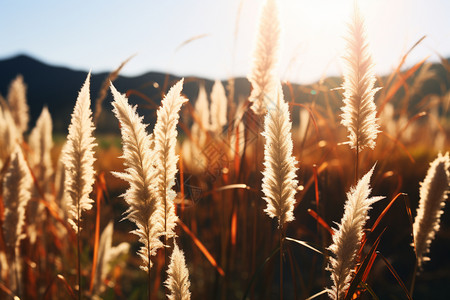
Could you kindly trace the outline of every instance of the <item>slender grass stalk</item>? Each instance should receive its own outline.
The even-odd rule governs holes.
[[[282,268],[283,246],[283,230],[286,223],[294,220],[293,212],[298,181],[295,180],[297,168],[295,167],[296,161],[292,154],[293,146],[291,134],[291,129],[292,125],[288,108],[288,104],[284,100],[281,84],[279,84],[274,98],[275,102],[270,106],[265,119],[263,136],[265,137],[264,160],[264,165],[262,189],[264,194],[264,199],[267,203],[266,213],[272,218],[276,217],[278,221],[280,244],[280,299],[282,299],[283,293],[283,277]]]
[[[280,34],[281,29],[278,9],[277,0],[266,0],[262,6],[259,19],[258,31],[253,52],[253,60],[251,72],[248,76],[248,80],[252,83],[252,91],[249,99],[252,104],[251,109],[258,115],[265,115],[267,108],[266,97],[270,97],[276,90],[277,80],[277,68],[279,60]]]
[[[414,291],[415,284],[418,271],[418,260],[416,259],[414,264],[414,268],[412,277],[411,284],[409,292],[410,297],[412,298]]]
[[[279,235],[280,259],[280,281],[280,285],[279,290],[280,300],[284,299],[283,298],[283,231],[281,226],[279,229]]]
[[[296,161],[292,154],[293,146],[291,134],[292,122],[291,124],[288,104],[284,100],[281,84],[279,84],[275,98],[274,107],[269,107],[268,113],[266,114],[264,126],[265,130],[262,134],[265,138],[264,157],[264,165],[262,189],[265,196],[264,199],[267,203],[266,213],[272,218],[277,217],[280,229],[286,223],[294,220],[293,212],[295,201],[295,195],[298,184],[296,177],[297,168],[295,167]]]
[[[80,259],[81,251],[81,246],[79,229],[77,231],[77,273],[78,279],[77,277],[78,285],[78,299],[80,300],[82,297],[82,293],[81,282],[82,278],[81,273],[81,257]],[[77,227],[78,229],[80,225],[80,222],[78,218],[77,223]],[[79,213],[79,205],[77,205],[77,210]]]
[[[167,239],[175,235],[174,229],[178,219],[175,213],[175,208],[174,201],[176,194],[173,188],[175,184],[175,176],[177,172],[177,168],[178,156],[175,151],[177,132],[176,128],[179,118],[178,113],[182,106],[188,99],[182,96],[181,93],[183,86],[183,78],[172,87],[162,101],[161,106],[157,112],[157,121],[153,132],[157,169],[157,194],[163,207],[165,243],[167,247]]]
[[[69,133],[67,137],[67,145],[64,149],[63,155],[65,162],[65,185],[67,206],[69,209],[69,221],[76,233],[77,237],[77,253],[78,299],[81,299],[82,292],[81,281],[81,239],[80,235],[81,229],[81,218],[82,212],[91,209],[93,201],[89,196],[92,191],[95,180],[94,176],[95,172],[93,166],[95,160],[93,148],[96,146],[95,139],[92,135],[94,128],[90,106],[90,96],[89,92],[90,80],[90,73],[89,73],[84,84],[79,93],[74,109],[69,127]]]
[[[355,178],[355,185],[359,177],[359,141],[357,141],[357,144],[355,152],[355,172],[354,170]]]
[[[355,183],[359,177],[358,175],[359,161],[359,152],[366,148],[374,149],[376,144],[375,140],[379,131],[376,116],[376,107],[374,101],[374,95],[380,88],[373,88],[376,80],[373,68],[373,63],[366,39],[364,20],[355,1],[352,23],[349,23],[349,32],[346,39],[347,43],[347,49],[344,58],[344,80],[343,84],[344,92],[344,105],[341,109],[343,113],[341,115],[342,119],[341,124],[347,128],[348,134],[348,143],[352,149],[356,150],[355,161]]]

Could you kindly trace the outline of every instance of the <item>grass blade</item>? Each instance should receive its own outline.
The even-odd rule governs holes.
[[[327,293],[327,290],[323,290],[323,291],[317,293],[310,297],[304,300],[311,300],[316,298],[322,295]]]
[[[189,228],[180,220],[176,221],[182,228],[193,240],[195,244],[198,248],[204,255],[211,264],[218,271],[221,276],[225,276],[225,272],[223,270],[218,264],[217,262],[211,254],[203,244],[195,235],[195,234],[191,232]]]
[[[15,300],[18,299],[19,299],[12,291],[1,282],[0,283],[0,290],[1,290],[11,297],[11,298]]]
[[[398,193],[391,201],[382,212],[377,219],[370,230],[372,232],[376,229],[381,220],[389,210],[397,199],[400,197],[398,196],[404,196],[407,194],[403,193]]]
[[[52,286],[57,282],[55,281],[59,281],[63,283],[66,290],[72,299],[76,299],[75,293],[74,293],[72,289],[63,275],[59,274],[55,276],[51,282],[47,287],[44,293],[43,298],[44,299],[52,299],[51,297],[49,298],[50,295],[49,294],[50,291]]]
[[[313,210],[312,209],[308,209],[307,212],[314,218],[315,218],[318,223],[319,224],[324,228],[332,235],[334,234],[334,232],[330,226]]]
[[[378,251],[377,250],[377,255],[382,258],[382,259],[392,274],[396,279],[398,283],[399,283],[408,299],[412,300],[411,295],[410,297],[409,292],[408,290],[404,284],[400,277],[393,267],[385,257]]]
[[[285,239],[299,244],[314,251],[314,252],[318,253],[322,255],[325,255],[321,251],[312,246],[308,243],[304,241],[299,240],[288,237],[285,238]]]
[[[393,99],[395,95],[402,86],[406,83],[407,79],[413,75],[425,62],[428,58],[427,56],[426,58],[416,64],[411,68],[404,74],[403,73],[400,77],[388,91],[387,94],[383,100],[377,113],[378,118],[387,103],[388,103]]]
[[[371,295],[374,300],[379,300],[379,299],[372,289],[367,283],[363,282],[361,284]]]

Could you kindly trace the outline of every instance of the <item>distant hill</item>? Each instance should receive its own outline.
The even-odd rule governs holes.
[[[31,120],[28,127],[32,128],[43,106],[47,105],[54,121],[54,132],[66,133],[72,111],[79,91],[87,75],[86,71],[73,70],[68,68],[48,65],[26,55],[19,55],[0,61],[0,94],[6,97],[10,83],[18,74],[22,74],[28,87],[27,92],[28,103],[30,107]],[[153,72],[149,72],[142,75],[134,77],[119,76],[114,84],[119,91],[123,93],[134,90],[151,99],[158,105],[161,98],[161,90],[168,75],[169,88],[179,77]],[[97,132],[106,132],[117,131],[118,123],[112,115],[111,95],[108,91],[108,95],[103,104],[103,111],[97,127]],[[435,93],[442,94],[449,84],[446,71],[440,64],[431,66],[438,76],[438,83],[430,83],[423,85],[421,94]],[[185,78],[183,93],[194,103],[197,96],[199,82],[203,82],[209,93],[214,82],[205,78],[191,78]],[[130,103],[139,105],[139,112],[144,115],[147,123],[153,123],[155,116],[155,109],[148,109],[150,104],[141,97],[135,94],[130,94]],[[91,74],[91,98],[94,106],[101,86],[107,77],[108,73]],[[244,78],[236,78],[235,85],[235,100],[244,99],[250,94],[250,83]],[[308,92],[308,87],[300,89],[294,84],[295,93],[296,97],[309,102],[313,100],[320,102],[320,96],[314,92]],[[329,78],[324,81],[329,88],[339,87],[341,78]],[[287,99],[290,93],[285,92]],[[297,116],[293,116],[294,121]]]
[[[33,126],[44,105],[47,105],[54,120],[54,132],[66,132],[78,93],[87,75],[86,71],[73,70],[68,68],[48,65],[26,55],[19,55],[5,60],[0,60],[0,93],[6,98],[10,82],[19,74],[22,74],[27,87],[27,96],[31,118],[29,128]],[[136,90],[154,101],[157,106],[161,99],[160,90],[164,85],[167,75],[169,87],[180,78],[156,72],[149,72],[142,75],[134,77],[119,76],[114,83],[115,87],[122,93],[132,90]],[[112,95],[109,93],[103,104],[103,110],[97,131],[108,131],[115,130],[118,126],[117,122],[111,112]],[[183,93],[190,99],[194,99],[198,95],[198,82],[204,82],[207,90],[211,89],[213,81],[199,78],[185,78]],[[107,79],[108,73],[91,74],[91,96],[93,109],[102,84]],[[142,97],[131,94],[130,102],[144,108],[148,107],[148,103]],[[244,80],[239,80],[238,86],[240,90],[250,90],[250,85]],[[140,113],[145,114],[151,112],[143,110]],[[149,122],[154,118],[147,116]]]

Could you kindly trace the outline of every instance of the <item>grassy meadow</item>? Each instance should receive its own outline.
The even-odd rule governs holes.
[[[276,12],[277,0],[266,0],[262,9],[252,71],[248,78],[252,88],[248,96],[235,89],[235,78],[205,86],[203,80],[191,79],[199,89],[194,98],[186,99],[182,92],[183,80],[167,80],[158,84],[159,95],[151,99],[142,94],[110,88],[121,69],[111,74],[100,94],[113,94],[113,102],[102,106],[102,101],[89,94],[89,74],[83,84],[72,116],[48,116],[43,112],[36,124],[28,124],[29,114],[26,102],[26,78],[16,77],[0,105],[0,177],[1,181],[0,222],[0,299],[192,299],[445,299],[450,276],[450,217],[444,205],[449,188],[450,112],[450,63],[445,59],[433,66],[425,59],[408,68],[404,66],[408,51],[391,74],[374,74],[365,36],[362,16],[355,10],[348,35],[348,53],[343,54],[346,70],[342,78],[328,78],[311,85],[299,85],[279,80],[276,73],[280,25]],[[98,133],[94,130],[106,109],[114,111],[115,133]],[[52,134],[52,120],[71,117],[68,134]],[[420,204],[424,221],[418,222]],[[422,233],[428,223],[432,233]],[[429,210],[425,201],[436,203]],[[145,123],[149,115],[156,122]],[[416,245],[426,245],[420,253]]]

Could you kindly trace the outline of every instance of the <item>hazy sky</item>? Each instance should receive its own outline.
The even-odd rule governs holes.
[[[112,70],[128,57],[137,52],[137,56],[123,69],[123,75],[137,75],[151,70],[169,72],[184,76],[193,75],[224,79],[231,75],[244,76],[249,72],[254,38],[261,0],[165,0],[161,1],[113,0],[73,1],[49,0],[32,1],[0,0],[0,59],[20,53],[27,53],[48,63],[96,72]],[[343,38],[354,0],[279,0],[283,29],[282,58],[280,68],[280,78],[302,83],[315,81],[324,74],[341,75],[341,56],[344,48]],[[437,53],[450,57],[450,0],[360,0],[360,7],[365,16],[370,46],[378,73],[387,73],[399,62],[401,55],[422,36],[427,35],[426,39],[412,52],[408,61],[409,65],[430,55],[430,61],[437,61]],[[188,39],[204,34],[208,35],[183,46],[177,50],[178,46]],[[235,39],[236,23],[238,30]]]

